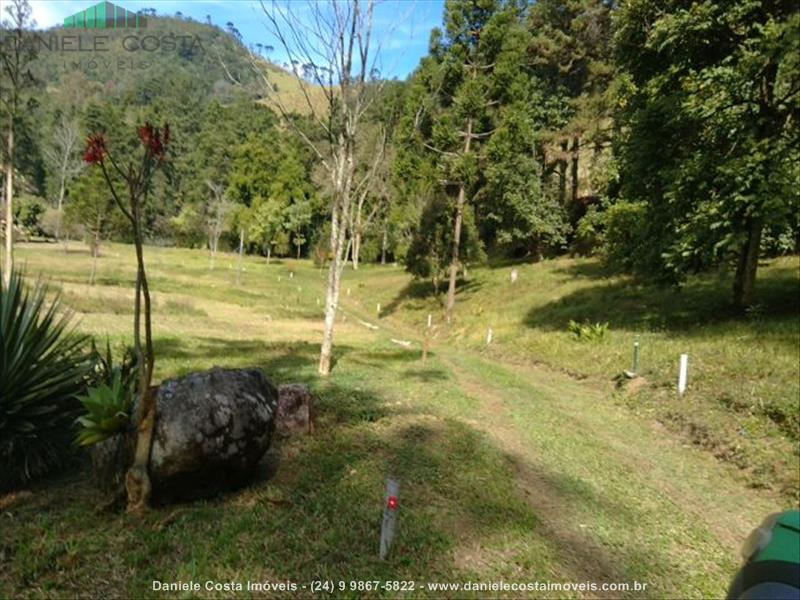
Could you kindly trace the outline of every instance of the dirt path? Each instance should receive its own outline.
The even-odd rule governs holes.
[[[618,415],[618,410],[602,393],[587,386],[564,378],[560,385],[567,388],[578,388],[585,401],[577,404],[569,401],[559,402],[557,408],[568,427],[583,431],[605,447],[609,460],[619,464],[620,471],[635,474],[629,485],[644,485],[662,500],[707,528],[712,535],[738,559],[738,551],[744,539],[764,515],[780,506],[780,500],[769,494],[746,488],[728,475],[728,468],[697,449],[689,448],[655,422],[647,423],[629,414]],[[464,393],[479,400],[480,416],[476,424],[491,436],[499,446],[515,457],[521,486],[535,508],[548,512],[555,505],[563,506],[564,498],[546,485],[526,461],[538,462],[536,454],[526,442],[513,415],[513,404],[526,400],[517,389],[509,389],[507,385],[486,379],[483,375],[492,369],[483,370],[480,377],[458,360],[458,354],[446,354],[441,359],[453,373]],[[538,373],[533,370],[515,370],[514,376],[522,386],[534,390],[544,387],[553,393],[554,373]],[[631,421],[626,428],[604,427],[603,421],[607,422],[616,416]],[[678,465],[684,468],[683,473],[672,470],[676,460]],[[597,411],[586,411],[587,405],[595,404]],[[704,481],[703,472],[707,470],[710,477]]]

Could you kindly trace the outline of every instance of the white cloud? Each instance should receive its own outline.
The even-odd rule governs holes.
[[[85,7],[88,2],[78,2],[70,0],[30,0],[33,18],[36,22],[37,28],[43,29],[62,24],[65,18]],[[91,2],[87,5],[91,6]]]

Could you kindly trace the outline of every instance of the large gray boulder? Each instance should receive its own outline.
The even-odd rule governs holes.
[[[151,480],[153,501],[160,502],[190,499],[212,495],[220,491],[241,486],[251,478],[260,460],[270,445],[275,426],[278,395],[277,390],[258,369],[214,369],[164,381],[159,387],[156,396],[156,420],[149,473]],[[94,468],[105,488],[117,488],[132,460],[132,451],[135,445],[135,432],[132,430],[97,447],[93,453]]]

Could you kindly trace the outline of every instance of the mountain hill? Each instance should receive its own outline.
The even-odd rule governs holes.
[[[255,99],[269,102],[267,92],[253,68],[253,61],[266,70],[284,105],[300,114],[308,112],[308,105],[301,91],[298,77],[245,47],[232,26],[228,32],[215,25],[186,18],[148,16],[145,28],[93,29],[55,27],[41,32],[37,44],[39,55],[34,69],[36,77],[50,89],[61,89],[76,101],[94,90],[108,97],[148,94],[147,89],[190,86],[193,91],[207,100],[216,99],[224,103],[241,91]],[[315,103],[319,96],[311,85],[311,95]]]

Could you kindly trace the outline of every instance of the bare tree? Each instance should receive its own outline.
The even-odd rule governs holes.
[[[2,21],[0,28],[0,100],[6,121],[5,144],[4,150],[5,172],[5,257],[3,273],[6,285],[9,283],[13,266],[13,190],[15,151],[15,126],[22,107],[24,91],[35,83],[29,67],[36,56],[36,45],[30,41],[30,29],[36,24],[31,18],[32,10],[27,0],[12,0],[5,10],[9,18]]]
[[[253,65],[278,112],[315,154],[326,174],[330,188],[330,257],[325,306],[325,319],[318,371],[322,375],[329,375],[331,368],[335,318],[337,310],[342,272],[346,261],[352,214],[351,203],[366,190],[377,166],[358,170],[359,127],[365,113],[382,88],[382,82],[373,80],[380,49],[372,45],[372,25],[374,0],[358,0],[309,2],[300,8],[298,4],[260,0],[269,31],[283,50],[291,64],[307,65],[306,78],[297,78],[315,130],[312,134],[301,127],[275,91],[267,65],[253,57]],[[324,96],[324,102],[314,102],[319,95]]]
[[[84,168],[79,151],[80,147],[80,134],[79,127],[75,119],[70,119],[63,115],[54,126],[52,138],[52,145],[44,150],[44,158],[50,167],[57,175],[57,209],[58,213],[55,232],[56,238],[60,239],[61,228],[63,216],[63,204],[67,184]]]
[[[224,227],[226,215],[230,207],[230,203],[225,196],[225,188],[221,185],[208,180],[205,182],[213,194],[213,199],[209,216],[209,248],[211,253],[210,262],[210,269],[213,270],[217,253],[219,240],[222,234]]]

